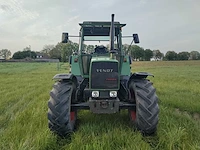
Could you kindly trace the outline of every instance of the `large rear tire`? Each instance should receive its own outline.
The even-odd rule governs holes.
[[[48,121],[49,129],[58,135],[62,137],[66,137],[66,136],[70,135],[71,132],[73,132],[77,117],[77,112],[71,110],[71,103],[73,98],[72,94],[73,96],[74,87],[73,82],[69,81],[59,81],[54,84],[53,87],[52,91],[50,93],[50,98],[48,102]]]
[[[136,128],[144,134],[147,135],[151,135],[155,133],[157,129],[158,119],[159,109],[158,102],[158,98],[156,94],[156,90],[153,86],[152,82],[146,79],[134,79],[130,82],[129,87],[129,88],[131,96],[131,102],[136,103],[136,110],[129,110],[129,114],[131,122],[133,123]]]

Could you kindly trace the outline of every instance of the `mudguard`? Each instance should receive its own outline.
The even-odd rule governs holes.
[[[130,75],[132,76],[128,76],[124,75],[126,76],[121,76],[120,79],[121,84],[126,88],[128,89],[129,82],[133,79],[144,79],[148,76],[152,76],[155,77],[153,75],[147,72],[136,72],[132,74]]]
[[[53,78],[53,80],[70,80],[77,84],[77,80],[76,76],[75,76],[72,74],[68,74],[62,73],[64,74],[56,74]]]
[[[148,77],[146,76],[153,76],[154,78],[154,75],[147,72],[136,72],[132,74],[129,79],[128,84],[129,86],[130,81],[133,79],[144,79]]]
[[[129,79],[129,80],[134,79],[139,79],[146,78],[148,76],[153,76],[154,78],[154,75],[150,73],[146,72],[136,72],[134,73],[133,73]]]

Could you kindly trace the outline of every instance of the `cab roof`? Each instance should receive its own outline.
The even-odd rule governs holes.
[[[83,27],[110,27],[111,26],[111,22],[107,22],[93,21],[84,21],[83,23],[79,23],[80,26]],[[120,22],[114,22],[114,26],[118,28],[124,27],[126,24],[120,24]]]
[[[79,23],[80,27],[81,25],[81,30],[83,30],[84,37],[85,36],[109,36],[110,34],[110,30],[111,22],[96,22],[84,21],[83,23]],[[114,22],[115,31],[115,35],[116,37],[119,33],[122,27],[123,27],[127,24],[121,24],[118,22]]]

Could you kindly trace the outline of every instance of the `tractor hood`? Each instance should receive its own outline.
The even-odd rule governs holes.
[[[118,90],[119,88],[119,69],[118,62],[116,59],[112,59],[108,57],[94,57],[91,59],[90,70],[90,89],[107,90]]]

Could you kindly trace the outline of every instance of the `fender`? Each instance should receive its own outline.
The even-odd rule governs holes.
[[[67,74],[63,73],[64,74],[56,74],[53,78],[53,80],[70,80],[73,81],[77,86],[78,82],[77,84],[77,79],[75,75],[71,74]]]
[[[150,73],[146,72],[136,72],[132,74],[129,80],[133,78],[134,79],[140,79],[144,78],[144,79],[148,76],[153,76],[154,78],[154,75]]]
[[[132,74],[129,79],[128,84],[129,86],[129,82],[133,79],[145,79],[149,76],[155,77],[154,76],[154,75],[150,73],[146,72],[136,72]]]

